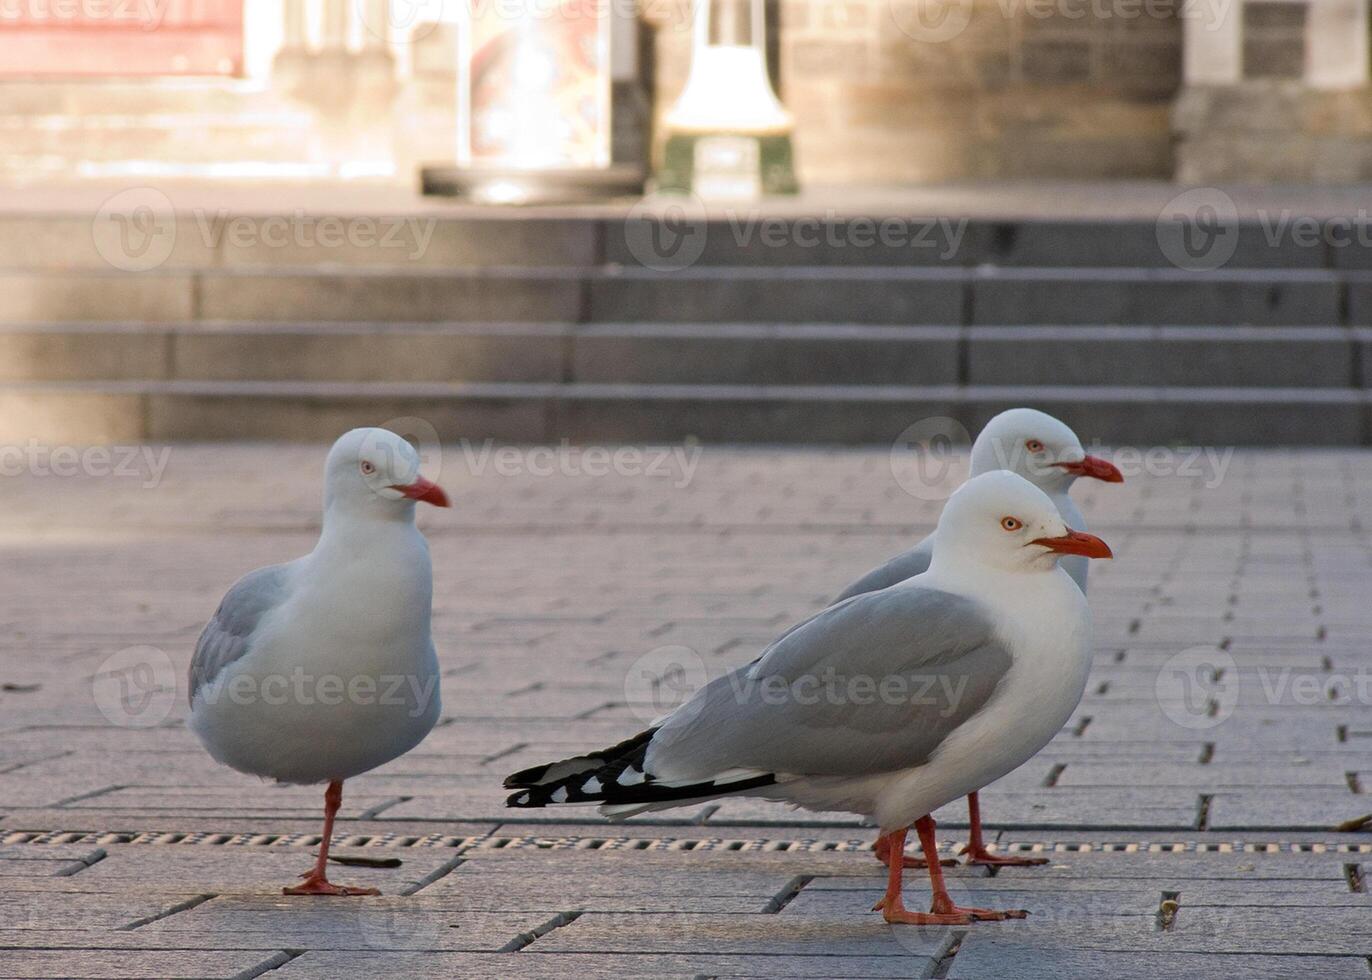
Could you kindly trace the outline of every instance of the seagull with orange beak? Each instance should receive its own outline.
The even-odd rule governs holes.
[[[386,429],[360,428],[340,436],[326,457],[323,527],[315,550],[300,559],[251,571],[232,586],[199,639],[190,668],[191,727],[214,759],[238,771],[288,784],[327,784],[323,833],[316,862],[299,885],[283,889],[289,895],[368,895],[378,890],[334,885],[326,873],[334,820],[341,805],[343,781],[382,765],[413,749],[431,731],[440,713],[438,664],[431,636],[432,576],[428,545],[414,522],[417,502],[449,507],[444,490],[420,474],[420,456],[406,440]]]
[[[1047,494],[1067,526],[1084,532],[1087,523],[1068,492],[1077,479],[1085,477],[1111,483],[1124,482],[1121,472],[1109,461],[1087,454],[1075,432],[1057,418],[1032,408],[1015,408],[992,417],[974,442],[971,455],[971,476],[1004,469],[1021,476]],[[887,587],[928,570],[934,550],[936,532],[854,582],[839,594],[834,603]],[[985,846],[978,794],[968,796],[970,841],[963,853],[969,863],[988,866],[1030,866],[1047,864],[1047,859],[995,855]],[[1067,552],[1059,563],[1085,594],[1087,588],[1089,558]],[[885,864],[893,858],[885,842],[877,841],[876,856]],[[907,867],[924,867],[922,858],[904,857]]]
[[[1001,469],[1016,473],[1048,494],[1067,525],[1085,531],[1085,520],[1068,492],[1078,478],[1085,477],[1109,483],[1123,483],[1123,474],[1111,462],[1087,454],[1075,432],[1057,418],[1032,408],[1015,408],[993,416],[973,443],[971,455],[970,477]],[[932,533],[910,548],[858,579],[840,593],[833,602],[889,586],[927,570],[935,543]],[[1083,557],[1067,557],[1061,563],[1085,593],[1089,562]]]
[[[753,663],[715,680],[651,728],[608,748],[514,773],[505,780],[511,808],[596,804],[611,818],[741,795],[788,802],[813,810],[842,810],[873,818],[880,829],[879,845],[900,856],[913,826],[929,862],[932,899],[929,913],[907,910],[902,899],[903,860],[889,861],[886,892],[877,905],[888,922],[940,925],[1023,917],[1024,911],[958,907],[948,894],[937,857],[931,812],[1017,769],[1055,736],[1075,709],[1085,688],[1092,649],[1090,615],[1084,595],[1059,564],[1064,557],[1110,558],[1104,541],[1068,527],[1047,495],[1014,473],[995,471],[972,478],[949,499],[938,525],[938,541],[929,570],[905,581],[834,604],[782,634]]]

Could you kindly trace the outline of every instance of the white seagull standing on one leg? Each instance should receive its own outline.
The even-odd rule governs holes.
[[[322,533],[313,551],[300,559],[250,572],[231,587],[198,641],[190,669],[191,727],[214,759],[241,772],[289,783],[327,783],[323,832],[317,862],[299,886],[284,888],[285,894],[336,895],[380,894],[376,889],[342,887],[328,882],[326,870],[334,820],[341,803],[343,781],[389,762],[416,746],[430,731],[441,713],[438,666],[431,637],[432,575],[428,545],[414,522],[417,500],[447,508],[449,501],[441,488],[419,474],[420,457],[407,441],[386,429],[354,429],[337,440],[327,456]]]
[[[506,780],[512,808],[598,802],[607,816],[618,817],[732,795],[760,796],[818,810],[843,810],[875,818],[888,852],[901,855],[908,829],[914,825],[927,855],[933,895],[930,914],[906,911],[901,896],[902,860],[889,861],[888,890],[879,905],[889,922],[951,924],[1025,914],[955,907],[946,891],[935,851],[933,811],[994,781],[1027,761],[1056,735],[1081,699],[1090,663],[1091,629],[1086,598],[1058,562],[1063,556],[1110,557],[1101,539],[1069,529],[1046,494],[1013,473],[998,471],[972,478],[950,498],[938,525],[938,545],[928,572],[883,590],[860,595],[826,609],[780,636],[756,662],[712,682],[654,727],[609,749],[515,773]]]
[[[1026,479],[1047,494],[1068,526],[1084,531],[1088,527],[1068,491],[1080,476],[1112,483],[1124,482],[1121,472],[1110,462],[1087,454],[1075,432],[1057,418],[1031,408],[1016,408],[999,413],[988,422],[973,444],[971,456],[971,476],[1005,469]],[[835,602],[887,587],[928,570],[934,548],[935,534],[930,534],[916,545],[863,576],[840,593]],[[969,863],[990,866],[1029,866],[1047,864],[1047,859],[994,855],[985,847],[978,794],[968,795],[969,841],[964,853]],[[1087,588],[1089,559],[1071,554],[1060,562],[1085,594]],[[892,856],[885,842],[878,840],[875,855],[885,864]],[[907,867],[924,867],[923,859],[910,857],[904,858]]]

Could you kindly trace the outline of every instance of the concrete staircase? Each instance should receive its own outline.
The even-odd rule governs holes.
[[[373,240],[330,244],[267,233],[270,213],[181,214],[157,242],[166,258],[143,271],[123,271],[85,214],[0,215],[0,439],[76,442],[201,439],[328,439],[349,426],[418,415],[448,438],[718,441],[888,443],[921,418],[953,417],[974,432],[986,417],[1010,405],[1031,404],[1061,415],[1089,440],[1136,444],[1360,444],[1368,441],[1367,361],[1372,340],[1372,253],[1268,243],[1258,227],[1244,227],[1233,258],[1220,270],[1190,272],[1167,261],[1153,221],[984,221],[932,230],[927,243],[852,245],[849,220],[823,245],[804,216],[775,217],[768,231],[723,218],[687,227],[675,256],[657,256],[650,226],[617,213],[428,212],[383,221]]]

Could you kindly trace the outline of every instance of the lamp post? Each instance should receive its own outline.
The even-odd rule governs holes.
[[[665,119],[668,135],[657,189],[664,191],[693,193],[704,198],[748,199],[763,194],[796,193],[792,139],[794,121],[773,90],[767,70],[763,0],[694,0],[693,15],[692,60],[685,88]]]

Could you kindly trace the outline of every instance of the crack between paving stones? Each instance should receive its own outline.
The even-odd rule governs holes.
[[[1205,831],[1209,829],[1210,811],[1214,797],[1212,794],[1201,794],[1199,800],[1196,829],[1200,831]]]
[[[1351,892],[1361,894],[1366,893],[1366,884],[1362,869],[1360,864],[1352,863],[1344,864],[1344,872],[1347,883]]]
[[[370,820],[375,819],[386,810],[401,804],[412,800],[413,796],[400,796],[392,798],[362,812],[357,819],[360,820]]]
[[[517,753],[527,748],[529,743],[525,742],[518,742],[513,745],[505,749],[482,758],[479,760],[479,764],[484,766],[489,765],[501,759]]]
[[[931,978],[948,978],[955,958],[968,934],[967,930],[959,930],[952,933],[950,942],[946,950],[936,957],[934,968],[930,975]]]
[[[213,893],[206,893],[197,895],[151,915],[140,918],[117,928],[116,931],[130,932],[152,923],[166,919],[185,911],[195,908],[218,896]]]
[[[58,800],[51,805],[53,809],[64,807],[70,804],[94,798],[126,788],[124,785],[112,785],[100,789]]]
[[[559,928],[569,925],[583,914],[585,910],[573,910],[559,913],[551,919],[528,932],[521,933],[496,952],[501,953],[516,953],[528,947],[541,938]]]
[[[777,914],[793,901],[808,884],[816,877],[812,875],[799,875],[794,877],[777,893],[768,901],[762,910],[764,914]]]
[[[282,950],[263,963],[234,975],[228,980],[253,980],[266,974],[277,970],[303,955],[307,950]]]
[[[108,856],[104,849],[98,849],[88,857],[76,859],[72,864],[64,867],[56,873],[56,877],[69,877],[74,876],[102,861]]]
[[[429,874],[420,879],[412,885],[402,890],[398,894],[404,898],[415,894],[432,884],[445,877],[457,868],[466,862],[466,858],[460,855],[449,860]]]

